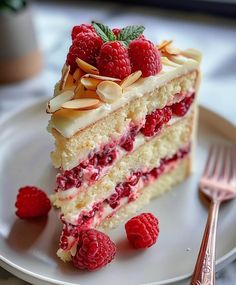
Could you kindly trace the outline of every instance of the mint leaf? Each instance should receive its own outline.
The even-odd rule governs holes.
[[[96,32],[101,38],[104,41],[102,42],[115,41],[116,39],[116,38],[114,34],[111,29],[107,26],[104,25],[100,23],[94,22],[92,22],[92,24]]]
[[[144,26],[136,25],[131,25],[133,26],[128,26],[122,29],[118,35],[118,40],[123,41],[127,46],[129,43],[129,42],[137,38],[142,34],[145,29],[145,27]]]

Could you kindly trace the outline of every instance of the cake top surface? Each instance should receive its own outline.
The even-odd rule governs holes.
[[[160,45],[155,45],[143,36],[144,26],[129,26],[122,29],[113,29],[98,23],[92,23],[92,25],[83,24],[72,29],[72,44],[69,50],[66,62],[62,69],[62,75],[60,81],[55,85],[54,96],[47,104],[47,112],[52,114],[48,129],[55,129],[62,135],[67,138],[71,136],[133,100],[153,91],[167,82],[177,77],[192,71],[198,69],[201,58],[201,53],[194,49],[181,50],[173,46],[172,41],[163,41]]]

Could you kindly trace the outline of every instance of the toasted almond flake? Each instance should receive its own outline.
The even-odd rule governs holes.
[[[89,110],[98,108],[101,104],[101,101],[97,99],[85,98],[81,99],[77,99],[73,100],[67,102],[62,105],[62,108],[66,109],[83,110]]]
[[[99,99],[100,99],[95,90],[90,90],[85,87],[82,83],[79,83],[75,90],[75,94],[74,99],[90,98]]]
[[[97,94],[95,90],[85,90],[84,94],[83,92],[82,98],[91,98],[100,100],[100,98],[98,94]]]
[[[74,91],[75,94],[74,99],[78,99],[83,97],[83,95],[86,90],[86,89],[79,81],[79,83],[76,87]]]
[[[76,58],[76,62],[79,67],[80,68],[85,72],[87,73],[96,74],[98,75],[99,73],[98,69],[95,67],[80,59],[81,58]]]
[[[103,81],[97,85],[97,93],[102,101],[109,103],[111,103],[121,98],[122,96],[122,88],[117,83],[110,81]]]
[[[64,89],[70,89],[74,88],[74,80],[72,75],[70,74],[68,74],[65,84]]]
[[[120,85],[122,89],[124,89],[131,85],[135,82],[141,77],[142,73],[141,71],[137,71],[131,74],[123,80],[121,84]]]
[[[172,55],[174,56],[179,55],[181,51],[177,48],[172,45],[173,41],[171,40],[167,41],[164,41],[158,46],[157,47],[162,54],[164,56],[169,57],[167,56]]]
[[[180,49],[177,48],[172,45],[167,45],[165,48],[165,52],[166,52],[171,55],[176,55],[180,54]]]
[[[61,70],[61,74],[63,75],[64,74],[67,67],[66,63],[65,62]]]
[[[109,77],[99,75],[91,74],[87,73],[89,74],[86,74],[82,77],[86,78],[85,77],[93,78],[103,81],[121,81],[121,79]]]
[[[72,91],[67,90],[48,101],[46,109],[47,114],[48,113],[53,113],[60,109],[62,105],[63,104],[68,101],[74,98],[74,92]]]
[[[73,78],[75,82],[78,82],[80,78],[84,75],[84,72],[79,68],[77,68],[73,75]]]
[[[87,89],[94,90],[96,90],[97,86],[101,81],[101,80],[93,78],[86,77],[82,77],[80,81],[82,85],[83,84]]]
[[[157,47],[160,51],[166,47],[166,46],[170,45],[173,41],[174,40],[164,40],[163,43],[162,41],[160,45],[157,45]]]
[[[70,71],[70,66],[67,66],[66,64],[65,68],[63,67],[62,73],[63,71],[62,75],[61,82],[60,80],[59,90],[63,90],[65,86],[66,81]]]

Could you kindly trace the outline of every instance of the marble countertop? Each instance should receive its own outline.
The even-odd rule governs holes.
[[[57,4],[39,3],[32,6],[34,22],[38,38],[38,42],[44,59],[44,67],[41,73],[33,78],[20,83],[2,86],[0,88],[0,118],[41,98],[47,98],[51,96],[54,84],[59,78],[60,69],[64,62],[66,53],[70,44],[70,39],[69,35],[72,26],[82,22],[88,22],[94,19],[106,23],[113,27],[119,27],[121,22],[123,26],[130,24],[139,23],[146,25],[146,35],[155,42],[159,42],[165,39],[174,39],[177,46],[184,48],[195,47],[203,52],[204,55],[202,65],[203,79],[200,91],[200,104],[213,110],[219,113],[230,121],[236,126],[236,25],[236,21],[201,15],[199,14],[193,14],[170,12],[154,9],[134,7],[115,4],[111,4],[104,6],[92,3],[86,1],[86,5],[81,3],[68,5],[64,4]],[[217,273],[217,285],[231,285],[236,284],[236,262],[233,262],[221,271]],[[27,283],[12,276],[11,274],[0,268],[0,285],[22,285]],[[177,285],[188,284],[183,282]]]

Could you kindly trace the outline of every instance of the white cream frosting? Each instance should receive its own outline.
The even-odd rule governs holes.
[[[65,137],[68,138],[72,136],[77,132],[82,129],[92,124],[98,120],[103,118],[112,112],[118,109],[130,101],[143,96],[144,94],[153,92],[157,88],[164,85],[167,82],[175,78],[192,71],[198,69],[199,64],[201,56],[200,52],[192,49],[188,49],[190,50],[183,51],[182,54],[171,58],[171,60],[166,58],[163,61],[163,67],[161,72],[157,75],[144,78],[141,78],[136,82],[130,86],[123,90],[123,94],[122,98],[110,104],[104,104],[96,109],[86,111],[66,110],[62,110],[52,115],[52,117],[49,123],[49,131],[53,128],[55,129]]]

